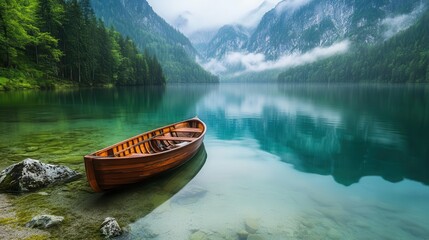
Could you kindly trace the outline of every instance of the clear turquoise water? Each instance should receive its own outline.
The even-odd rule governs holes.
[[[129,226],[129,234],[124,238],[179,239],[202,236],[208,239],[237,239],[239,232],[245,231],[245,221],[256,221],[257,229],[255,234],[264,239],[429,239],[429,86],[355,86],[341,85],[329,86],[263,85],[226,85],[169,86],[165,89],[115,89],[54,92],[20,92],[0,94],[0,151],[3,157],[0,161],[0,168],[29,156],[49,162],[65,164],[83,170],[82,155],[149,129],[198,115],[209,127],[204,143],[207,155],[193,169],[192,175],[188,173],[186,182],[148,210],[123,206],[124,215],[131,211],[138,216]],[[162,185],[178,181],[183,176],[179,174],[173,178],[163,181]],[[132,199],[135,190],[131,189],[121,193]],[[147,196],[157,181],[143,192]],[[140,193],[133,197],[145,198]]]

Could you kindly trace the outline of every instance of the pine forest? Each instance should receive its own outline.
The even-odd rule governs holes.
[[[69,1],[61,0],[6,0],[0,2],[0,80],[4,88],[13,87],[17,84],[35,84],[25,82],[31,79],[41,88],[50,88],[58,82],[68,80],[78,85],[93,86],[110,84],[117,85],[162,85],[166,83],[163,71],[157,57],[146,52],[139,52],[131,39],[121,35],[111,27],[107,29],[101,20],[97,19],[90,5],[90,0],[73,0]]]

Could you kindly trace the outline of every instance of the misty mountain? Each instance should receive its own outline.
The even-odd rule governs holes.
[[[381,43],[374,46],[364,47],[360,47],[358,51],[351,51],[346,54],[335,56],[310,64],[288,69],[278,76],[278,82],[351,82],[355,83],[362,82],[395,83],[425,83],[429,82],[429,12],[427,10],[418,22],[409,28]]]
[[[320,0],[316,1],[311,1],[307,4],[296,9],[288,5],[289,1],[280,2],[274,9],[265,14],[249,41],[246,49],[251,52],[256,52],[263,53],[269,58],[277,58],[282,55],[297,52],[304,52],[317,47],[329,46],[336,42],[347,39],[358,45],[365,44],[374,44],[383,41],[388,37],[389,27],[404,28],[409,27],[423,9],[421,0],[385,0],[381,1],[377,0],[366,1],[358,0]],[[395,26],[389,25],[389,21],[396,21]],[[412,15],[407,17],[413,19],[406,19],[408,14]]]
[[[191,42],[196,50],[199,51],[197,52],[203,56],[201,57],[205,57],[205,51],[207,50],[209,43],[214,37],[217,33],[217,29],[210,29],[206,30],[202,30],[194,32],[191,33],[188,37]]]
[[[216,77],[202,69],[194,60],[197,55],[196,51],[188,39],[178,31],[173,28],[154,12],[151,6],[144,0],[91,0],[92,7],[97,16],[102,19],[107,26],[112,26],[123,35],[128,36],[134,41],[139,49],[146,50],[154,54],[158,57],[167,78],[167,82],[214,82],[218,81]]]
[[[258,25],[261,20],[261,19],[265,14],[266,13],[274,7],[275,7],[275,3],[271,1],[264,1],[256,8],[246,13],[244,17],[243,17],[239,20],[240,24],[241,25],[248,29],[253,29]]]
[[[237,26],[227,25],[221,28],[220,28],[216,35],[212,38],[208,45],[206,50],[204,51],[205,56],[209,56],[213,58],[219,59],[229,52],[236,51],[245,47],[250,36],[249,32],[250,31],[241,26]]]
[[[200,30],[189,33],[188,37],[193,45],[204,58],[216,56],[218,58],[222,58],[224,53],[228,53],[229,50],[245,47],[245,45],[241,44],[244,41],[247,45],[247,41],[251,34],[259,23],[263,15],[270,10],[276,5],[277,0],[265,0],[255,8],[242,13],[244,14],[237,20],[237,23],[223,26],[219,28],[200,29]],[[180,27],[185,26],[188,22],[188,18],[189,12],[185,12],[177,17],[173,25],[180,29]]]
[[[284,55],[302,53],[306,52],[317,47],[327,47],[344,40],[349,40],[355,45],[371,45],[382,42],[404,29],[412,25],[423,12],[427,4],[428,0],[370,0],[366,1],[356,0],[312,0],[302,1],[303,5],[296,5],[297,1],[291,1],[285,0],[266,13],[245,43],[240,42],[246,39],[239,32],[225,31],[222,27],[206,50],[207,58],[218,59],[230,52],[242,52],[258,54],[263,54],[267,60],[275,60]],[[241,44],[232,44],[235,36],[235,41]],[[216,47],[220,50],[214,51],[212,47]]]

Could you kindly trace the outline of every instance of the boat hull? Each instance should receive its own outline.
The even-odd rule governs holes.
[[[204,127],[202,134],[187,144],[168,151],[160,152],[152,154],[131,154],[127,156],[118,157],[98,156],[96,153],[88,155],[84,157],[87,179],[92,189],[97,192],[105,191],[121,187],[122,186],[144,181],[149,178],[153,177],[174,169],[184,164],[196,154],[203,142],[205,131],[205,124],[201,122]],[[156,133],[156,130],[155,130],[144,134]]]

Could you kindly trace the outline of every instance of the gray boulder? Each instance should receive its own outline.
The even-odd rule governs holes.
[[[72,181],[81,176],[79,173],[65,166],[46,164],[34,159],[28,158],[20,162],[12,165],[0,172],[0,192],[26,192],[35,190],[50,185]]]
[[[34,217],[33,217],[31,221],[29,221],[26,225],[26,227],[34,228],[45,229],[50,227],[55,226],[61,223],[64,219],[65,218],[61,216],[47,215],[39,215]]]
[[[102,235],[106,237],[104,238],[113,238],[122,235],[123,232],[121,228],[115,218],[109,217],[107,217],[102,224],[100,230]]]

